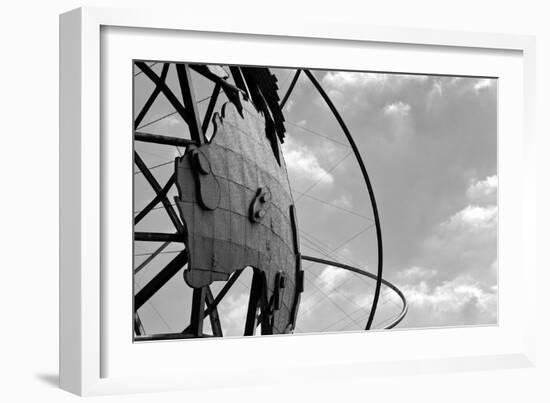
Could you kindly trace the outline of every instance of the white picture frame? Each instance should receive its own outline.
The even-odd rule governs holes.
[[[314,20],[282,24],[251,19],[235,20],[212,17],[208,19],[160,11],[81,8],[60,16],[60,386],[79,395],[111,394],[279,382],[313,379],[333,380],[379,373],[394,374],[532,366],[534,362],[534,318],[525,313],[534,312],[536,283],[535,240],[534,128],[535,40],[530,36],[373,27]],[[116,77],[128,57],[176,60],[183,54],[170,54],[167,44],[153,50],[155,41],[176,42],[187,36],[196,59],[208,57],[208,48],[224,37],[260,48],[318,43],[324,47],[362,49],[366,47],[395,50],[373,70],[384,70],[384,63],[398,63],[400,52],[421,52],[433,66],[430,72],[451,73],[446,66],[466,57],[481,58],[479,65],[463,62],[458,63],[464,74],[496,76],[501,65],[505,81],[499,96],[499,179],[506,182],[499,184],[499,251],[500,273],[499,325],[493,327],[413,330],[405,332],[379,332],[222,340],[206,343],[195,341],[132,344],[130,336],[126,342],[115,324],[125,320],[120,314],[125,308],[109,297],[117,282],[131,281],[131,276],[113,278],[105,271],[112,253],[104,231],[110,225],[104,213],[113,209],[113,192],[124,179],[125,170],[116,171],[110,160],[114,148],[124,151],[131,142],[131,127],[128,123],[128,137],[116,142],[104,135],[118,125],[103,108],[125,99],[124,84],[105,83],[105,77]],[[268,65],[274,61],[274,55],[262,50],[254,52],[255,63]],[[403,61],[392,69],[408,72],[424,68],[410,59],[406,68]],[[214,369],[199,362],[205,353],[218,358],[220,364]],[[130,42],[138,35],[143,50],[138,54]],[[450,60],[440,62],[429,52],[444,52]],[[110,233],[110,240],[124,228],[125,220]],[[336,354],[329,353],[343,342],[348,347]],[[185,349],[186,364],[168,357],[182,355]],[[376,349],[356,350],[363,344],[382,346]],[[315,68],[324,62],[308,58]],[[144,363],[142,370],[136,372],[136,361]],[[343,49],[341,67],[348,63]],[[244,57],[236,46],[236,57]],[[203,36],[213,43],[200,42]],[[320,347],[328,352],[319,356]],[[290,352],[286,357],[280,351]]]

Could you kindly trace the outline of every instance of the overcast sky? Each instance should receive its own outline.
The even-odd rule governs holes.
[[[373,184],[381,220],[384,250],[384,277],[397,285],[404,293],[409,303],[409,313],[400,328],[488,324],[496,323],[497,303],[497,81],[490,79],[368,73],[314,71],[315,75],[329,94],[342,115],[357,143]],[[338,260],[376,273],[376,241],[368,195],[357,163],[336,121],[305,75],[301,76],[285,110],[287,134],[283,151],[297,207],[302,253]],[[372,299],[373,281],[340,269],[304,262],[307,280],[297,324],[298,332],[354,330],[364,328]],[[148,332],[180,331],[187,325],[189,295],[180,273],[139,312]],[[242,335],[250,275],[246,273],[219,308],[225,335]],[[136,148],[150,167],[174,159],[178,151],[169,147],[137,143]],[[399,299],[384,287],[374,327],[383,327],[400,311]],[[186,136],[186,128],[176,114],[147,126],[149,132]],[[164,210],[159,209],[137,226],[137,230],[172,231]],[[138,289],[175,255],[166,252],[135,277]],[[153,195],[140,174],[135,175],[135,211],[139,211]],[[139,110],[152,88],[144,74],[135,77],[135,109]],[[160,97],[142,124],[146,124],[174,110]],[[278,78],[282,96],[295,70],[273,69]],[[136,265],[158,245],[136,244]],[[173,166],[169,164],[154,170],[162,185]],[[209,96],[209,85],[197,80],[197,99]],[[175,85],[173,70],[168,81]],[[179,249],[172,244],[166,251]],[[159,73],[160,64],[153,67]]]

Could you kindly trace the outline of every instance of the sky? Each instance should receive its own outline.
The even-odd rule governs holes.
[[[356,72],[312,71],[330,96],[351,131],[369,173],[380,214],[384,252],[384,278],[398,286],[408,299],[409,311],[399,328],[433,327],[496,324],[497,320],[497,183],[497,79]],[[297,210],[302,254],[333,259],[375,273],[377,265],[376,240],[368,194],[356,160],[337,122],[306,76],[302,74],[284,110],[287,133],[282,147]],[[304,262],[306,281],[295,332],[354,331],[364,328],[372,301],[374,281],[338,268]],[[180,272],[139,311],[147,333],[178,331],[185,327],[188,320],[188,292]],[[248,269],[219,307],[225,336],[242,334],[251,275]],[[152,133],[188,136],[185,125],[175,114],[150,124],[172,112],[173,108],[161,96],[142,123]],[[394,319],[401,309],[399,298],[384,286],[373,327],[382,328]],[[135,147],[150,167],[171,161],[181,151],[170,147],[136,143]],[[136,277],[136,289],[140,288],[174,256],[177,245],[171,245]],[[164,209],[157,209],[137,226],[136,230],[171,231]],[[154,196],[142,175],[134,174],[135,213]],[[134,106],[138,111],[153,88],[144,74],[135,75]],[[271,69],[278,78],[281,99],[295,71],[291,69]],[[137,242],[135,246],[136,266],[158,246]],[[196,99],[207,98],[212,88],[195,76]],[[172,164],[153,169],[162,185],[169,176]],[[172,70],[167,82],[175,89],[175,77]],[[199,108],[203,114],[207,102],[202,102]],[[214,284],[214,294],[222,284]],[[152,67],[159,74],[161,65]]]

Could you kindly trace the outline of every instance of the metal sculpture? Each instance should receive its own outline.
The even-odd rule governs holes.
[[[289,98],[302,70],[297,71],[282,101],[278,97],[277,79],[267,68],[234,66],[227,69],[213,66],[175,63],[182,103],[166,82],[171,63],[164,63],[158,76],[146,62],[136,62],[136,66],[156,85],[134,121],[134,141],[185,147],[185,153],[174,160],[174,172],[162,187],[139,155],[135,152],[135,163],[157,195],[134,217],[134,224],[138,223],[161,202],[175,229],[175,233],[134,232],[135,241],[163,242],[161,246],[134,270],[136,274],[173,241],[186,246],[134,296],[134,333],[137,340],[197,337],[206,337],[203,331],[203,320],[209,316],[213,336],[223,336],[217,306],[247,266],[254,268],[243,335],[254,335],[258,326],[263,334],[291,333],[295,328],[304,281],[301,259],[335,266],[376,280],[375,294],[365,329],[371,328],[383,283],[398,294],[404,303],[401,313],[387,328],[391,328],[401,321],[407,310],[406,300],[397,288],[382,278],[382,236],[374,193],[364,164],[352,136],[331,100],[308,69],[304,71],[333,113],[342,128],[359,164],[373,208],[378,246],[378,270],[376,275],[348,265],[319,258],[301,256],[295,209],[285,164],[280,146],[286,136],[282,108]],[[189,325],[179,333],[166,335],[146,335],[137,310],[182,269],[186,284],[193,289]],[[137,129],[156,99],[162,93],[189,128],[190,139],[146,133]],[[214,83],[208,106],[201,122],[191,77],[191,70]],[[176,210],[166,195],[173,186],[177,187]],[[215,297],[209,286],[216,281],[225,281],[223,287]],[[219,112],[214,112],[221,91],[228,99]],[[214,125],[212,134],[208,140],[205,135],[210,124]]]
[[[298,236],[292,196],[283,160],[280,167],[275,154],[267,142],[263,119],[249,101],[241,99],[241,115],[232,103],[225,103],[220,114],[216,113],[213,118],[215,130],[211,140],[200,146],[190,145],[184,155],[176,160],[175,169],[179,196],[176,201],[185,227],[185,241],[189,257],[184,276],[186,283],[194,289],[203,289],[214,281],[227,281],[231,274],[248,266],[254,268],[253,290],[249,306],[251,318],[256,316],[256,309],[260,309],[262,334],[287,333],[293,329],[296,300],[303,287],[303,274],[299,268]],[[252,320],[245,334],[252,334],[255,327]]]

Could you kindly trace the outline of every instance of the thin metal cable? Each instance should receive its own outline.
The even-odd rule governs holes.
[[[323,332],[337,325],[341,322],[347,320],[347,318],[340,318],[340,319],[330,325],[325,327],[318,332]],[[364,313],[366,312],[360,313],[362,314],[358,316],[357,320],[364,318],[362,317],[367,317],[370,312],[371,311]],[[362,307],[353,311],[350,315],[354,315],[356,313],[364,310],[366,308]],[[390,289],[383,294],[383,298],[384,297],[388,295],[393,293]],[[344,328],[349,326],[350,323],[344,323]],[[381,306],[388,302],[388,300],[384,300],[384,302],[379,306]],[[342,330],[343,328],[341,328],[338,330]]]
[[[365,309],[366,308],[362,306],[357,303],[357,302],[343,294],[341,294],[344,298],[361,309]],[[319,294],[320,288],[316,286],[317,290],[314,293],[309,296],[308,300]],[[330,258],[334,258],[325,252],[321,250],[317,250],[322,254]],[[341,284],[338,286],[341,287],[346,283],[348,282],[353,278],[358,278],[353,276]],[[362,277],[364,276],[361,276],[357,277],[364,281],[368,281]],[[304,312],[305,313],[310,312],[313,308],[311,308]],[[318,302],[323,298],[321,295],[321,298],[316,301]],[[321,274],[320,272],[320,274],[315,277],[318,278]],[[313,284],[313,281],[308,279],[312,284]],[[308,266],[309,267],[312,265]]]
[[[361,170],[370,199],[376,226],[377,245],[378,253],[378,262],[375,293],[374,294],[371,312],[364,330],[369,330],[372,324],[376,312],[376,308],[379,298],[381,285],[383,281],[383,251],[382,234],[379,214],[372,184],[369,177],[366,167],[354,139],[345,122],[331,99],[312,73],[307,68],[304,72],[325,102],[338,122],[350,145]]]
[[[158,317],[159,317],[170,333],[174,332],[173,331],[163,316],[152,301],[150,298],[147,302],[151,307]],[[134,275],[134,279],[140,288],[142,288],[142,285],[136,277]]]
[[[302,195],[306,197],[329,206],[356,216],[363,218],[367,220],[374,221],[373,218],[363,215],[353,211],[334,204],[328,202],[318,198],[309,194],[304,193],[300,191],[293,190],[293,193],[297,193]],[[296,202],[298,201],[297,199]]]
[[[281,110],[284,108],[292,92],[293,91],[298,80],[302,70],[301,69],[297,69],[293,78],[292,81],[288,87],[285,94],[280,102],[279,106]]]
[[[349,152],[345,154],[343,158],[342,158],[327,171],[322,175],[321,176],[317,181],[307,188],[304,192],[299,192],[302,193],[295,201],[295,203],[299,201],[304,195],[305,194],[309,193],[314,187],[318,185],[325,176],[332,172],[346,159],[352,154],[352,151],[349,151]]]
[[[152,253],[151,253],[149,258],[145,259],[134,271],[134,275],[136,275],[152,261],[157,255],[162,253],[162,251],[172,242],[168,241],[164,243],[159,247],[159,248]],[[135,253],[134,257],[139,256],[141,256],[136,254]]]
[[[169,160],[169,161],[155,165],[150,167],[146,167],[150,170],[156,169],[167,165],[175,163],[174,162],[174,160]],[[136,171],[135,170],[134,175],[141,174],[143,173],[140,171]]]
[[[154,157],[159,158],[163,160],[166,158],[166,155],[162,155],[157,153],[155,153],[151,151],[142,149],[139,147],[140,148],[139,151],[138,149],[139,153],[144,153]]]
[[[155,62],[151,64],[150,63],[149,68],[151,68],[156,65],[160,63],[161,62]],[[134,74],[134,77],[136,77],[144,72],[140,70],[138,73]]]
[[[323,249],[323,247],[317,245],[317,248],[313,248],[322,254],[334,260],[334,258],[329,251],[328,253],[328,245],[326,245],[327,249]],[[351,264],[358,266],[362,265],[358,263],[337,253],[334,254],[345,262],[346,261]],[[383,306],[389,301],[399,308],[399,303],[392,299],[384,300],[384,302],[379,305]],[[305,233],[304,240],[315,246],[315,243],[307,239],[308,235],[316,241],[316,238],[312,235]],[[352,276],[343,282],[339,287],[343,287],[345,285],[350,281],[357,277]],[[370,283],[363,275],[358,277],[365,282],[368,286],[372,288]],[[315,292],[309,296],[308,301],[312,298],[318,294],[318,292]],[[381,298],[385,298],[392,290],[388,290]],[[318,244],[323,245],[323,242],[317,239]],[[305,269],[312,267],[313,263],[305,267]],[[313,308],[312,308],[304,312],[310,312]],[[365,309],[363,306],[361,309]],[[303,229],[301,232],[304,233]]]
[[[344,315],[349,316],[341,306],[337,304],[319,287],[311,280],[306,277],[305,279],[309,281],[317,290],[327,297],[327,300],[337,307],[338,309],[344,313]],[[355,234],[347,240],[339,245],[330,252],[333,252],[344,246],[373,226],[375,224],[372,224]],[[358,322],[356,324],[359,326]],[[355,303],[356,304],[354,300],[353,303]],[[353,320],[352,318],[349,319]]]
[[[330,258],[334,258],[332,256],[326,252],[321,248],[311,241],[310,241],[306,238],[303,239],[307,241],[315,247],[315,248],[312,249],[317,249],[317,251],[326,256]],[[313,294],[309,296],[308,300],[312,298],[318,294],[322,290],[314,284],[313,280],[306,278],[309,281],[318,289]],[[344,295],[343,296],[344,298],[356,305],[357,305],[357,303],[351,299]],[[313,263],[308,266],[303,269],[306,269],[312,265],[313,265]],[[320,274],[316,276],[316,278],[320,277],[321,272]],[[365,281],[367,280],[360,277],[358,278],[360,278]],[[312,309],[309,310],[305,312],[308,312]],[[323,298],[321,295],[321,299]]]
[[[142,129],[160,121],[178,113],[178,111],[174,111],[170,113],[169,113],[158,118],[154,120],[142,125],[134,131],[138,131]],[[208,96],[196,102],[198,104],[203,102],[211,98],[211,96]]]
[[[160,254],[168,254],[179,253],[183,251],[181,250],[172,250],[168,251],[164,251],[157,253]],[[134,257],[150,256],[151,255],[155,253],[156,252],[149,252],[145,253],[142,253],[134,254]]]
[[[377,307],[381,307],[387,304],[387,303],[391,302],[395,305],[399,306],[395,300],[391,298],[385,298],[392,294],[393,296],[393,292],[390,288],[387,291],[383,293],[381,297],[382,297],[383,301]],[[367,312],[362,313],[359,317],[359,319],[366,319],[370,313],[370,310]],[[345,323],[343,327],[339,329],[339,331],[343,330],[348,326],[352,324],[353,323],[348,322],[346,323]],[[393,314],[390,318],[386,319],[386,321],[394,319],[395,314],[394,316]],[[383,322],[378,322],[377,324],[372,326],[375,328],[380,324]],[[360,311],[360,309],[359,309],[354,312],[356,312]],[[346,318],[342,318],[342,320],[346,320]]]
[[[360,266],[363,265],[338,253],[334,253],[328,252],[328,245],[325,245],[326,247],[325,251],[321,250],[320,252],[324,255],[334,260],[333,254],[342,261],[346,262],[351,265]],[[317,241],[317,243],[321,245],[321,248],[324,243],[313,236],[313,235],[305,233],[306,232],[302,230],[301,232]],[[370,282],[363,276],[358,277],[368,284],[368,286],[371,286]],[[343,286],[353,279],[353,277],[350,277],[339,286]],[[399,307],[398,302],[392,300],[393,304]],[[313,263],[312,263],[304,268],[305,269],[312,267]],[[303,240],[308,240],[305,236]],[[312,294],[311,297],[312,297],[316,294]],[[371,226],[368,228],[372,228],[372,224]]]
[[[352,149],[349,145],[334,139],[331,137],[320,133],[293,122],[289,121],[285,121],[285,123],[298,128],[310,134],[312,134],[323,138],[340,145],[348,149]]]
[[[164,206],[160,205],[162,206],[157,206],[151,209],[151,211],[160,209],[164,209]],[[136,215],[140,213],[140,211],[134,211],[134,215]],[[171,206],[175,207],[176,205],[176,204],[174,201],[172,204],[171,202]]]
[[[319,287],[311,280],[309,280],[306,276],[305,279],[309,281],[311,285],[312,285],[327,298],[328,301],[330,302],[349,318],[351,320],[355,322],[342,307],[338,304],[332,299]],[[356,322],[357,327],[358,326],[362,326],[360,324]]]

